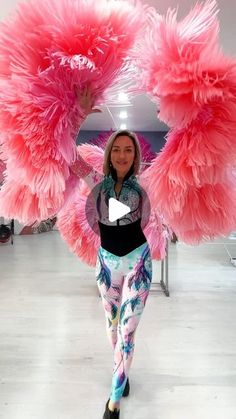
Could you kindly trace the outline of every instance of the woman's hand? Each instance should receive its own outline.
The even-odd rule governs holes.
[[[99,109],[93,107],[92,100],[91,88],[88,86],[86,86],[82,92],[76,87],[75,88],[76,95],[78,99],[80,105],[86,116],[93,113],[99,113],[103,112]]]

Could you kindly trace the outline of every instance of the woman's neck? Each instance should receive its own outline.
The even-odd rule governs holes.
[[[111,175],[116,181],[117,182],[121,184],[123,183],[124,179],[126,179],[127,175],[131,174],[131,169],[129,169],[126,173],[122,173],[118,172],[113,169],[111,172]]]
[[[119,183],[123,183],[124,177],[126,176],[117,176],[117,182]]]

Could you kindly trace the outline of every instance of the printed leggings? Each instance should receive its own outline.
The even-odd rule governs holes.
[[[120,257],[115,255],[100,247],[97,260],[96,269],[96,277],[106,317],[106,328],[109,340],[114,352],[114,363],[113,374],[110,398],[113,402],[117,402],[121,399],[126,383],[133,356],[135,332],[141,317],[149,292],[152,279],[152,265],[149,245],[145,243],[124,256]]]

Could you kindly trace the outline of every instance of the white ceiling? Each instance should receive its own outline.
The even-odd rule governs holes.
[[[156,114],[156,108],[149,98],[143,95],[138,96],[132,100],[132,106],[127,107],[128,114],[127,125],[128,129],[139,131],[161,131],[166,130],[166,126],[159,121],[158,120]],[[236,26],[235,22],[236,14],[236,0],[218,0],[218,5],[220,10],[219,15],[221,31],[220,35],[221,43],[225,52],[236,56]],[[103,130],[118,129],[121,122],[119,118],[119,113],[122,108],[116,107],[110,107],[109,110],[102,108],[102,114],[92,114],[83,125],[83,129],[88,130]],[[179,18],[181,18],[187,14],[189,10],[196,2],[192,0],[148,0],[142,2],[154,6],[160,14],[165,14],[169,7],[174,8],[178,7],[179,13]],[[20,0],[0,0],[0,20],[4,19]]]

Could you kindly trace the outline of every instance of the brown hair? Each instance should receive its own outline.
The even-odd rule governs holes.
[[[134,133],[127,130],[118,130],[111,135],[106,144],[104,156],[103,171],[104,174],[107,175],[110,173],[111,169],[111,152],[113,144],[116,139],[117,138],[121,136],[126,136],[130,138],[133,142],[135,149],[135,155],[133,169],[133,174],[136,175],[139,173],[140,166],[141,162],[141,151],[138,138],[137,137]]]

